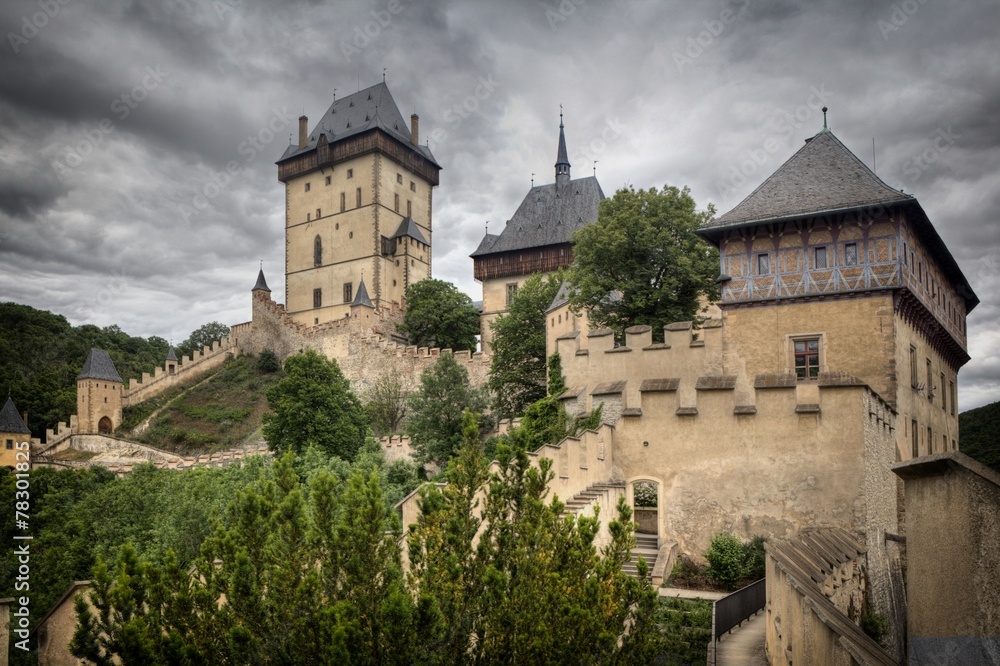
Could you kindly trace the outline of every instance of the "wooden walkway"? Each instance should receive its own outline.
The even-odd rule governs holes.
[[[764,649],[765,639],[765,614],[762,610],[738,627],[734,628],[731,633],[723,635],[717,645],[716,665],[721,666],[767,666],[766,654]]]

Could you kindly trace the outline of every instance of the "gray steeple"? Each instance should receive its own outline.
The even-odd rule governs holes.
[[[8,396],[8,400],[0,412],[0,432],[9,433],[30,434],[30,430],[26,426],[21,416],[17,411],[11,398]]]
[[[375,309],[374,308],[367,291],[363,278],[362,277],[356,293],[351,305],[352,309],[355,306],[364,306]]]
[[[563,121],[563,115],[561,110],[560,114],[559,139],[558,145],[557,160],[555,164],[556,174],[556,184],[561,185],[570,181],[570,165],[567,152]]]
[[[257,279],[256,283],[252,291],[262,290],[267,292],[271,291],[267,284],[261,266]]]
[[[168,351],[166,358],[167,361],[178,361],[174,348],[171,346]]]
[[[122,379],[117,371],[109,354],[106,350],[92,348],[77,379],[95,379],[122,383]]]

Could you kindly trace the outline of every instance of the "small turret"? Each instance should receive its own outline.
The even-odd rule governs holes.
[[[171,346],[169,349],[166,357],[165,366],[168,374],[171,375],[175,374],[176,368],[178,361],[173,347]]]
[[[557,186],[565,184],[570,181],[570,163],[569,163],[565,137],[562,110],[560,116],[559,137],[557,157],[557,162],[555,163],[556,175],[556,182]]]
[[[262,267],[261,267],[258,275],[256,283],[252,290],[253,291],[262,291],[270,293],[271,291],[268,286],[265,279]]]

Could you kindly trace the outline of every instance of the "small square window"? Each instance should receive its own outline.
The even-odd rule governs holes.
[[[766,275],[770,273],[770,269],[769,256],[767,253],[757,254],[757,275]]]
[[[311,184],[310,182],[306,182],[305,185],[305,191],[308,192],[309,192],[311,188]]]
[[[819,247],[814,249],[814,268],[828,268],[827,259],[827,247]]]
[[[846,266],[854,266],[858,265],[858,249],[856,243],[849,243],[845,245],[844,256]]]
[[[799,380],[814,380],[818,379],[820,364],[819,358],[820,350],[819,338],[794,339],[794,361],[796,377]]]
[[[402,175],[398,173],[396,175],[396,180],[398,184],[402,184],[403,180]]]
[[[322,289],[318,288],[313,290],[313,308],[320,308],[322,305]]]
[[[325,177],[325,184],[326,186],[330,186],[332,183],[332,177],[328,175],[328,176]]]
[[[347,172],[347,177],[348,179],[352,179],[353,177],[353,169],[348,169]]]
[[[14,447],[14,443],[12,439],[7,439],[6,442],[6,449],[11,451]]]

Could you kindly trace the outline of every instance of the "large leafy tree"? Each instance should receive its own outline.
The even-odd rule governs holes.
[[[471,387],[466,369],[457,363],[452,355],[442,355],[435,364],[424,371],[421,376],[419,389],[410,396],[408,403],[409,415],[404,425],[405,432],[411,436],[412,444],[422,462],[432,462],[443,468],[462,444],[462,430],[463,414],[467,412],[480,413],[486,408],[486,400],[481,391]]]
[[[717,249],[698,237],[695,231],[715,214],[711,203],[705,211],[698,211],[687,187],[664,186],[661,190],[625,188],[600,203],[598,221],[574,233],[574,263],[569,272],[571,309],[588,311],[592,327],[608,327],[620,336],[627,327],[641,324],[650,325],[658,339],[662,336],[663,326],[671,322],[694,320],[699,313],[699,297],[718,298],[719,257]]]
[[[500,418],[513,418],[522,414],[527,406],[546,395],[546,340],[545,313],[558,292],[561,282],[561,274],[546,276],[536,275],[529,277],[518,290],[506,313],[500,316],[492,323],[493,337],[490,343],[493,351],[488,386],[494,397],[494,407]]]
[[[425,279],[412,284],[405,290],[406,310],[403,322],[397,326],[397,330],[408,337],[412,344],[425,347],[450,348],[456,350],[476,350],[476,336],[480,333],[479,313],[468,296],[457,289],[452,283],[435,279]]]
[[[407,393],[398,374],[394,372],[387,372],[378,376],[364,395],[366,413],[377,436],[393,435],[399,431],[406,414]]]
[[[213,342],[229,335],[230,331],[230,327],[214,321],[203,325],[191,333],[189,337],[183,342],[178,345],[176,349],[178,356],[189,356],[193,352],[201,351],[204,346],[211,346]]]
[[[277,452],[291,451],[301,452],[313,445],[350,462],[364,442],[367,432],[367,424],[363,408],[335,360],[328,359],[311,350],[288,357],[285,363],[286,376],[266,392],[271,412],[263,415],[263,434],[271,450]]]

